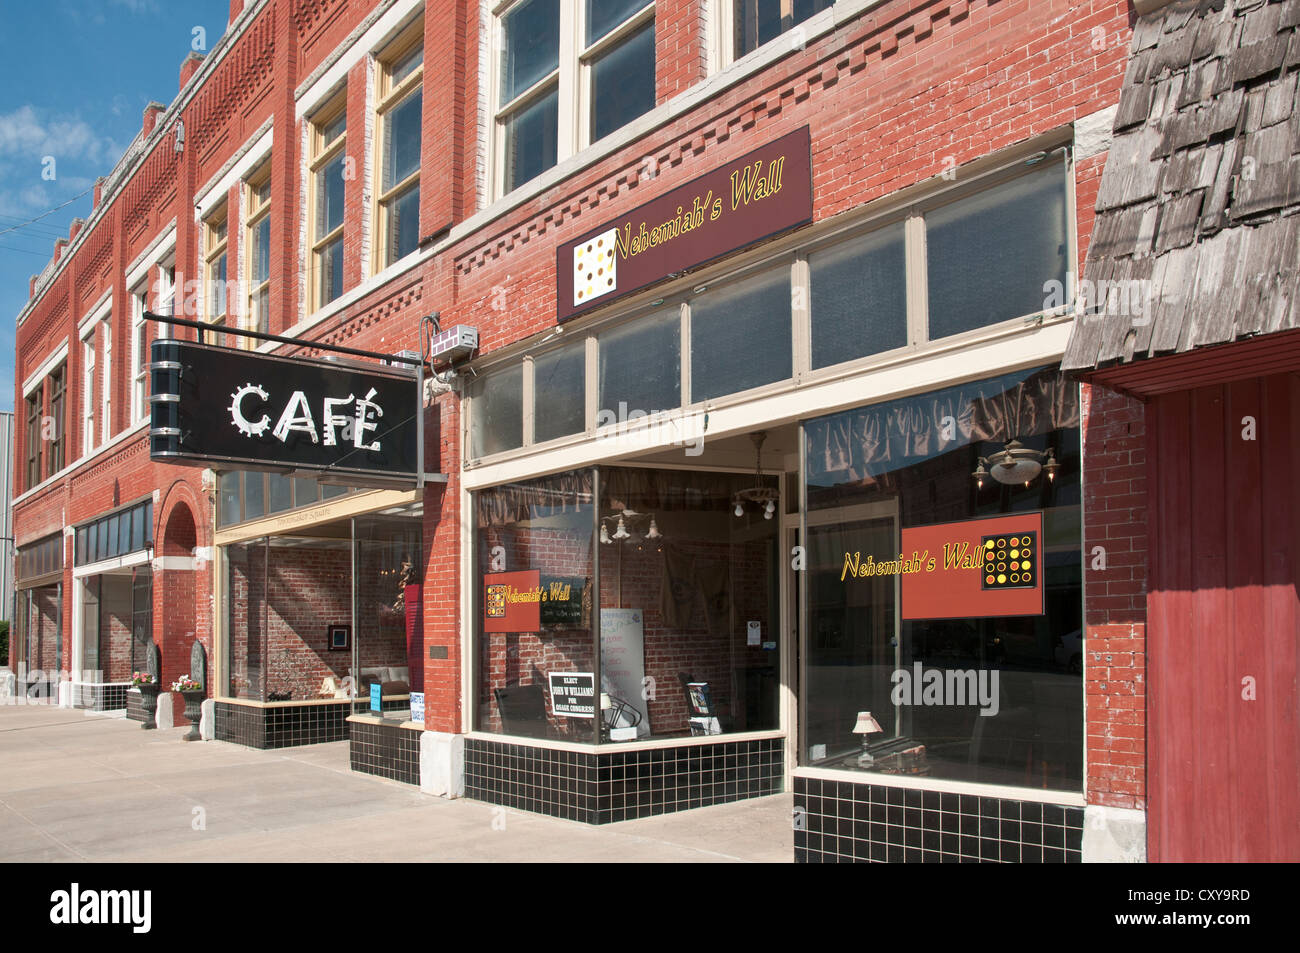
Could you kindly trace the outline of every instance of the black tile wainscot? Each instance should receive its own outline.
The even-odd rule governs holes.
[[[384,723],[366,716],[355,716],[349,720],[350,737],[349,741],[350,767],[354,771],[391,779],[417,786],[420,780],[420,744],[421,730],[417,727],[406,727],[394,722]]]
[[[795,832],[795,862],[1080,862],[1084,808],[1029,801],[929,791],[907,788],[800,777],[794,778]]]
[[[266,706],[242,704],[218,700],[215,704],[215,739],[265,749],[306,745],[347,740],[349,736],[347,720],[350,706],[347,702],[320,704],[279,704]]]
[[[75,696],[75,707],[95,711],[114,711],[128,708],[128,694],[133,694],[138,704],[140,698],[139,693],[129,693],[130,683],[79,683],[74,686]],[[144,715],[141,707],[137,720],[144,721]]]
[[[559,750],[533,745],[473,738],[465,742],[465,796],[511,808],[593,824],[603,824],[778,793],[783,789],[783,742],[781,738],[741,740],[673,747],[605,752]]]

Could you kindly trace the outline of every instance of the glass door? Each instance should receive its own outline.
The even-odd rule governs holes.
[[[903,729],[898,706],[891,701],[891,677],[900,664],[900,643],[897,611],[899,578],[896,574],[853,577],[857,566],[898,559],[899,528],[896,504],[889,502],[823,510],[807,515],[805,606],[804,627],[801,666],[801,765],[845,766],[862,752],[861,736],[853,732],[863,713],[869,712],[883,731],[871,735],[873,742],[899,737]]]

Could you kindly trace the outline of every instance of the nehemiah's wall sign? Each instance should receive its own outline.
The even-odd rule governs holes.
[[[287,469],[417,480],[421,397],[417,373],[403,369],[245,352],[186,341],[164,339],[153,342],[151,455],[154,460],[211,466],[236,465],[245,469]]]
[[[557,318],[561,322],[673,275],[812,220],[812,183],[809,127],[805,126],[688,182],[557,248]]]

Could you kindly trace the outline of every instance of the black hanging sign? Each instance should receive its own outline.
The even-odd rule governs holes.
[[[421,412],[419,373],[403,368],[265,354],[172,339],[157,339],[151,344],[151,458],[158,462],[183,463],[221,468],[293,470],[418,482]]]

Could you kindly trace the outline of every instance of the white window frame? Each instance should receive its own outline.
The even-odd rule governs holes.
[[[391,184],[386,191],[383,187],[383,170],[387,155],[384,148],[384,125],[393,109],[418,90],[423,91],[426,64],[424,57],[424,19],[420,18],[408,26],[383,49],[376,54],[374,76],[376,98],[373,132],[374,147],[373,222],[373,273],[377,273],[399,260],[388,255],[388,226],[392,203],[413,187],[420,188],[423,162],[419,163],[414,172],[399,182]],[[393,66],[419,47],[421,51],[420,64],[408,75],[395,84],[391,81]]]
[[[96,350],[95,333],[99,322],[91,321],[82,333],[82,391],[81,398],[82,418],[81,447],[83,457],[90,454],[96,448],[95,433],[96,409],[94,395],[96,360]]]
[[[323,237],[316,236],[318,208],[318,182],[332,162],[343,154],[346,169],[349,130],[347,126],[348,110],[348,93],[345,85],[329,97],[307,121],[307,167],[306,212],[307,240],[306,297],[308,314],[314,313],[342,297],[348,288],[340,288],[330,301],[321,300],[320,284],[324,249],[336,241],[346,242],[347,216],[345,211],[341,223]],[[324,129],[341,115],[344,119],[344,128],[332,141],[324,141]],[[347,199],[347,185],[344,194],[345,210]]]
[[[131,403],[131,423],[135,424],[144,420],[147,415],[148,378],[147,331],[148,322],[144,319],[144,312],[147,308],[148,283],[137,287],[130,292],[131,304],[131,343],[130,347]]]
[[[505,104],[501,102],[501,60],[505,47],[504,17],[523,0],[498,0],[491,8],[491,38],[488,73],[490,132],[491,200],[499,199],[526,185],[522,182],[511,189],[506,189],[505,122],[509,117],[545,93],[554,85],[558,88],[557,165],[591,145],[592,62],[647,24],[656,21],[655,0],[649,0],[625,21],[589,46],[585,42],[585,0],[559,0],[561,17],[557,68]]]
[[[713,14],[710,18],[710,59],[711,73],[726,68],[735,62],[788,36],[796,28],[825,14],[826,10],[820,11],[805,20],[795,23],[772,39],[755,47],[755,49],[738,56],[735,49],[735,7],[738,0],[711,0]],[[783,6],[792,11],[794,0],[781,0]],[[839,0],[834,0],[832,7],[841,0]]]
[[[101,416],[100,429],[101,444],[106,443],[112,434],[111,420],[112,400],[112,328],[111,315],[107,315],[98,322],[101,329],[101,389],[100,412]]]

